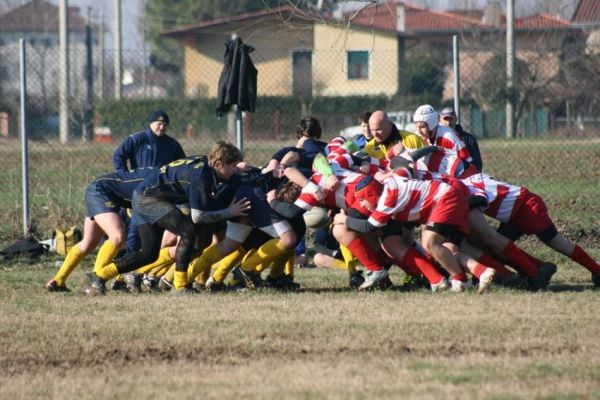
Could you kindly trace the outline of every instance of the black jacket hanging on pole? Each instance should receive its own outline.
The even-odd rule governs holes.
[[[216,112],[219,117],[230,110],[232,105],[237,104],[242,111],[254,112],[256,103],[257,91],[257,76],[258,72],[253,63],[249,54],[255,49],[243,43],[239,37],[229,41],[225,44],[226,48],[224,59],[224,66],[219,80],[218,89],[217,107]]]

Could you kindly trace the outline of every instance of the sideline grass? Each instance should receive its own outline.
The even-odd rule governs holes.
[[[161,399],[206,398],[284,399],[461,398],[465,399],[600,398],[600,315],[597,311],[600,292],[591,290],[588,272],[562,260],[549,292],[533,293],[497,288],[484,295],[393,291],[362,293],[346,290],[346,274],[340,271],[297,270],[297,278],[305,290],[299,293],[278,293],[265,290],[247,293],[200,294],[188,299],[164,294],[122,295],[113,293],[100,297],[87,297],[79,291],[84,268],[77,270],[69,283],[76,291],[68,294],[48,294],[40,288],[54,270],[51,259],[40,264],[4,266],[0,278],[0,398],[16,399],[110,399],[152,398]],[[393,280],[399,283],[400,275],[394,269]]]

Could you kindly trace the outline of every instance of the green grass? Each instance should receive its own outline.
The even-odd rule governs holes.
[[[265,290],[242,293],[203,293],[187,299],[164,293],[132,295],[109,293],[103,297],[86,297],[81,291],[82,274],[92,266],[88,259],[68,282],[75,291],[65,294],[46,293],[41,286],[55,272],[54,258],[49,257],[36,263],[0,263],[0,397],[15,399],[109,399],[152,398],[158,399],[205,398],[289,399],[456,398],[472,399],[593,398],[600,397],[600,316],[597,311],[600,292],[591,290],[588,272],[563,259],[548,292],[532,293],[495,287],[485,295],[392,291],[361,293],[346,289],[347,277],[345,271],[297,269],[296,279],[304,289],[297,293],[282,293]],[[394,268],[391,279],[400,283],[402,275]],[[550,258],[548,251],[538,246],[544,257]]]

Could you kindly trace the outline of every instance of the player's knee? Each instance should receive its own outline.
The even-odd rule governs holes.
[[[287,232],[286,232],[280,236],[280,244],[286,248],[287,249],[292,249],[296,247],[298,240],[297,236],[294,231],[289,231]]]

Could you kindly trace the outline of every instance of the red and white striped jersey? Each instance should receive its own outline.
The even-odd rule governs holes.
[[[342,147],[328,156],[328,160],[332,168],[334,175],[340,179],[342,179],[350,174],[357,173],[353,170],[361,165],[356,165],[352,156]],[[388,163],[388,160],[381,160],[371,157],[369,175],[373,175],[379,171],[384,170]]]
[[[443,147],[446,151],[438,151],[424,157],[417,162],[416,168],[422,170],[426,170],[461,178],[467,170],[472,159],[467,147],[458,134],[452,128],[440,125],[437,125],[436,136],[433,141],[427,140],[428,144]],[[476,169],[468,173],[470,174],[476,171]]]
[[[489,216],[502,222],[509,222],[513,214],[523,203],[529,195],[529,191],[525,188],[497,180],[483,172],[462,180],[467,186],[472,194],[480,195],[485,194],[488,200],[488,206],[484,213]]]
[[[323,206],[329,209],[339,208],[345,210],[353,206],[356,200],[354,195],[355,191],[353,187],[366,176],[359,173],[348,171],[344,176],[340,178],[340,184],[338,188],[335,192],[324,190],[326,195],[325,200],[319,201],[314,194],[316,187],[324,189],[326,180],[321,174],[314,174],[311,178],[312,185],[310,184],[304,187],[299,197],[293,204],[304,209],[309,210],[316,206]]]
[[[377,227],[382,227],[392,218],[402,222],[417,221],[421,223],[426,223],[433,208],[439,199],[450,189],[450,185],[442,182],[433,180],[425,181],[412,179],[408,179],[395,175],[391,175],[383,181],[383,190],[375,211],[371,215],[368,222]]]

